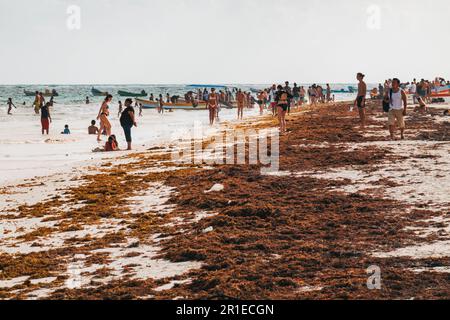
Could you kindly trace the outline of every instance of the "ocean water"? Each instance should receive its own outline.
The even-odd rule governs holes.
[[[104,146],[104,142],[98,143],[95,136],[88,136],[87,130],[91,120],[95,120],[103,97],[92,97],[91,92],[92,85],[68,85],[32,86],[0,86],[0,186],[19,182],[25,179],[66,171],[78,166],[96,162],[102,158],[115,156],[117,154],[93,153],[93,149]],[[211,129],[208,124],[208,114],[207,110],[197,111],[176,111],[162,115],[153,110],[143,110],[143,116],[138,118],[138,127],[132,129],[134,149],[141,150],[154,146],[165,144],[185,136],[193,130],[194,124],[201,124],[205,129],[205,135],[219,128],[218,124]],[[113,126],[112,131],[117,137],[122,148],[126,144],[124,135],[119,123],[118,112],[118,100],[125,100],[117,95],[117,90],[137,92],[144,90],[155,95],[168,93],[182,95],[191,88],[183,85],[96,85],[95,88],[112,93],[114,98],[110,106],[111,110],[110,120]],[[53,121],[50,127],[50,135],[43,136],[41,132],[40,115],[35,115],[32,106],[35,97],[25,97],[24,90],[33,91],[44,91],[46,88],[50,90],[54,89],[61,95],[55,98],[55,104],[51,111]],[[236,117],[236,110],[222,109],[220,115],[220,121],[234,121]],[[12,98],[17,108],[12,110],[13,115],[7,115],[6,98]],[[269,85],[231,85],[247,90],[265,88]],[[355,94],[336,94],[336,100],[350,100],[355,98]],[[256,117],[260,112],[256,109],[245,109],[245,117]],[[72,134],[66,136],[61,134],[65,124],[69,125]],[[345,88],[351,84],[344,84],[333,87],[337,89]],[[86,95],[90,98],[90,105],[85,104]]]
[[[4,86],[0,85],[0,103],[4,104],[8,98],[12,98],[16,105],[21,104],[25,102],[26,106],[31,106],[35,97],[25,97],[24,90],[33,92],[38,91],[42,91],[55,89],[59,93],[59,97],[55,97],[55,101],[62,105],[73,105],[84,103],[86,97],[90,98],[91,102],[96,103],[102,102],[102,97],[93,97],[91,93],[91,88],[94,87],[99,90],[111,93],[119,101],[125,99],[118,96],[117,91],[122,90],[132,92],[140,92],[144,89],[148,94],[152,93],[156,96],[160,94],[164,96],[168,93],[172,95],[182,95],[190,90],[196,91],[187,85],[31,85],[24,85]],[[229,84],[228,87],[237,87],[247,91],[254,89],[258,90],[270,87],[272,84]],[[354,98],[354,94],[340,93],[336,93],[335,97],[337,101],[347,100]],[[332,84],[332,89],[339,90],[346,89],[350,86],[354,87],[357,85],[353,84]],[[307,87],[312,84],[299,84],[299,86]],[[367,85],[372,89],[376,85]]]

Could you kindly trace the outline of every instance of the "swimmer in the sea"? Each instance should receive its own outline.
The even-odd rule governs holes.
[[[97,126],[96,125],[96,121],[94,120],[91,121],[91,126],[88,127],[88,134],[90,135],[94,135],[98,134],[99,130]]]

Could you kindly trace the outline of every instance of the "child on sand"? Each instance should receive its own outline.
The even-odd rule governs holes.
[[[118,150],[117,141],[115,138],[115,136],[110,136],[108,139],[108,140],[105,145],[105,150],[103,151],[108,152],[116,151]]]
[[[94,135],[98,134],[99,129],[98,128],[96,125],[96,121],[94,120],[91,121],[91,126],[88,127],[88,134],[90,135]]]
[[[115,135],[111,135],[105,145],[104,148],[96,148],[91,152],[109,152],[118,151],[118,144]]]
[[[63,132],[61,132],[61,134],[68,135],[72,134],[71,133],[69,127],[70,126],[66,124]]]

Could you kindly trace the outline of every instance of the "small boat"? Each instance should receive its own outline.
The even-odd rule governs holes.
[[[110,93],[106,92],[103,92],[97,89],[93,88],[91,90],[92,95],[95,96],[106,96]]]
[[[51,90],[51,91],[47,89],[41,93],[44,95],[42,96],[47,97],[55,97],[59,96],[55,89]],[[34,97],[36,95],[35,91],[30,91],[24,90],[24,92],[25,96],[30,97]],[[41,92],[40,90],[39,92]]]
[[[220,85],[204,84],[205,85],[196,84],[192,84],[187,87],[196,88],[211,88],[222,89],[226,89],[227,87],[228,86]]]
[[[142,90],[141,93],[133,93],[125,91],[119,90],[118,93],[121,97],[146,97],[148,94],[144,91],[146,90]]]
[[[353,93],[358,89],[356,89],[353,87],[349,86],[348,88],[347,86],[347,90],[345,89],[335,90],[331,90],[332,93]]]
[[[202,101],[195,105],[191,102],[179,101],[181,102],[173,103],[164,103],[164,109],[181,110],[206,110],[205,104],[206,103]],[[159,105],[159,101],[152,101],[140,99],[136,99],[136,103],[142,104],[143,109],[157,109]]]
[[[431,94],[431,97],[450,97],[450,86],[442,86],[434,89]]]

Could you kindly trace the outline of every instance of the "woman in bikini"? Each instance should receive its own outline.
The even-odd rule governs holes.
[[[108,137],[111,136],[111,124],[108,119],[109,113],[110,115],[109,109],[109,105],[108,105],[112,100],[112,95],[107,95],[103,103],[102,104],[97,117],[97,120],[100,120],[100,128],[98,132],[98,136],[97,140],[101,142],[101,134],[102,134],[104,130],[106,130],[106,134]]]
[[[218,109],[219,100],[219,96],[215,93],[215,89],[213,88],[212,88],[208,98],[207,105],[207,107],[209,111],[209,115],[210,125],[213,125],[216,118],[216,114]]]
[[[285,119],[288,108],[292,98],[292,95],[288,92],[280,85],[279,84],[277,94],[275,100],[277,104],[278,112],[278,117],[280,129],[280,134],[283,135],[286,133],[286,121]]]

